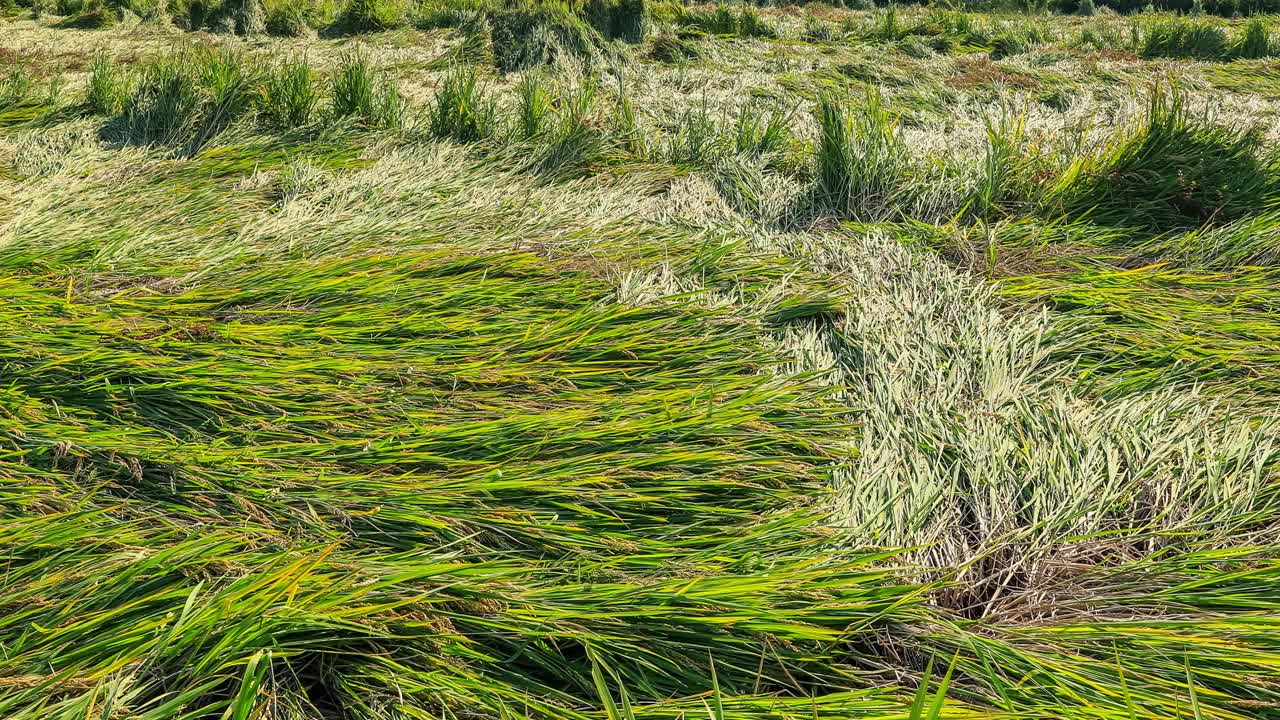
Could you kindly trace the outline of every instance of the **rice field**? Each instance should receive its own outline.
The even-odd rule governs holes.
[[[764,720],[1116,720],[1280,718],[1280,17],[1266,0],[1208,0],[1139,7],[1126,0],[1061,0],[1047,4],[684,4],[657,0],[6,0],[0,6],[0,712],[3,720]]]

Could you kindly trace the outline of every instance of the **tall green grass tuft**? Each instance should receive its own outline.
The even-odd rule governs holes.
[[[0,75],[0,110],[6,110],[22,103],[28,99],[33,87],[33,78],[25,64],[17,63],[10,66],[2,77]]]
[[[839,216],[860,220],[881,220],[893,215],[899,202],[904,199],[909,181],[910,161],[907,149],[897,134],[896,123],[885,108],[878,90],[869,89],[861,106],[850,112],[842,101],[830,94],[821,95],[818,105],[818,121],[820,133],[816,150],[816,198],[820,207]]]
[[[1028,20],[1004,21],[995,28],[986,44],[990,48],[989,53],[993,60],[1024,53],[1051,40],[1052,36],[1043,24]]]
[[[153,59],[141,70],[136,86],[122,108],[121,125],[124,137],[130,142],[143,145],[162,144],[175,144],[186,140],[196,129],[203,104],[194,57],[189,51],[168,57]]]
[[[85,105],[90,112],[102,115],[114,115],[120,112],[130,92],[127,77],[110,56],[103,52],[98,52],[94,57],[90,70]]]
[[[260,73],[242,56],[230,50],[217,51],[188,49],[147,61],[135,80],[126,75],[106,53],[96,55],[91,67],[84,105],[89,112],[102,115],[118,115],[112,126],[120,131],[126,141],[145,145],[188,143],[194,151],[253,110],[273,129],[286,130],[306,126],[314,120],[321,99],[315,75],[305,60],[289,60]]]
[[[668,144],[668,157],[672,163],[694,167],[709,167],[725,153],[725,139],[705,100],[701,104],[685,111]]]
[[[1101,24],[1095,27],[1083,27],[1074,43],[1078,47],[1096,51],[1113,51],[1138,52],[1141,46],[1141,37],[1136,26],[1130,26],[1127,30],[1119,26],[1110,24]]]
[[[565,62],[589,67],[600,59],[605,38],[571,7],[557,1],[537,2],[530,0],[517,0],[489,17],[495,64],[500,71],[506,73]]]
[[[991,219],[998,215],[1009,203],[1023,199],[1020,185],[1025,183],[1026,160],[1025,155],[1025,117],[1005,110],[997,119],[983,118],[987,143],[980,170],[969,204],[969,211],[978,218]]]
[[[648,24],[645,0],[587,0],[583,3],[581,11],[584,17],[601,36],[608,39],[618,39],[630,43],[640,43],[644,38]]]
[[[497,124],[497,103],[480,83],[474,68],[462,66],[451,71],[435,94],[432,105],[428,112],[427,133],[432,137],[466,143],[487,139],[495,133]],[[542,118],[522,117],[522,121],[535,122],[540,126]]]
[[[1073,160],[1045,197],[1049,211],[1087,217],[1098,223],[1151,229],[1159,231],[1223,223],[1268,209],[1280,196],[1280,179],[1274,154],[1257,129],[1222,123],[1209,116],[1194,116],[1186,106],[1185,97],[1177,89],[1154,92],[1143,122],[1122,132],[1102,153]]]
[[[262,0],[222,0],[221,4],[210,12],[210,19],[213,29],[220,32],[232,33],[246,37],[260,35],[267,32],[267,14]]]
[[[1238,37],[1234,40],[1230,50],[1231,57],[1247,59],[1256,59],[1270,56],[1275,54],[1275,45],[1272,40],[1267,25],[1260,19],[1254,18],[1245,23]]]
[[[859,27],[854,18],[848,18],[846,22],[846,28],[849,32],[858,34],[863,39],[885,41],[896,41],[904,38],[904,27],[900,22],[899,12],[897,3],[891,1],[883,9],[872,16],[870,24],[864,27]]]
[[[1056,34],[1049,23],[1030,17],[1011,16],[996,20],[989,16],[938,6],[923,14],[905,15],[893,3],[866,20],[848,19],[845,24],[846,32],[867,41],[903,43],[903,47],[927,47],[935,52],[956,53],[988,52],[994,60],[1023,53],[1054,40]]]
[[[835,41],[839,38],[839,32],[837,26],[831,23],[815,17],[810,17],[806,19],[805,26],[801,34],[801,38],[808,42],[819,43],[827,43]]]
[[[516,89],[517,99],[517,131],[522,139],[532,139],[539,136],[545,129],[552,111],[552,97],[548,91],[544,77],[539,72],[530,72],[523,76]]]
[[[193,144],[197,149],[242,116],[252,107],[257,80],[256,73],[244,58],[230,49],[208,54],[199,65],[199,84],[205,92],[204,105],[200,122]]]
[[[250,37],[265,34],[288,36],[301,36],[310,33],[313,27],[336,24],[338,11],[345,6],[334,0],[161,0],[154,2],[148,8],[139,8],[140,0],[130,0],[135,13],[152,20],[169,20],[189,31],[206,31]]]
[[[650,44],[649,56],[655,60],[669,64],[678,64],[701,58],[702,52],[695,40],[680,37],[668,32],[654,36]]]
[[[750,104],[740,110],[735,123],[734,140],[735,150],[740,154],[760,157],[783,151],[792,143],[788,114],[779,108],[772,108],[766,114]]]
[[[533,170],[543,176],[561,180],[587,175],[599,164],[603,162],[609,143],[606,131],[596,114],[597,86],[591,82],[584,82],[563,97],[552,129],[536,156],[532,166]]]
[[[365,32],[386,30],[402,26],[408,23],[411,18],[411,8],[407,0],[348,0],[338,21],[339,26],[349,32]]]
[[[1142,30],[1141,55],[1145,57],[1163,57],[1209,59],[1220,59],[1227,57],[1229,44],[1227,33],[1218,25],[1206,20],[1180,17],[1162,17],[1145,23]]]
[[[69,29],[101,29],[115,25],[118,21],[118,15],[114,9],[107,7],[106,3],[99,0],[90,0],[74,8],[69,7],[61,14],[66,17],[59,23],[59,27]]]
[[[731,6],[721,3],[713,10],[694,8],[683,8],[678,17],[678,23],[683,27],[700,31],[708,34],[747,37],[773,38],[778,36],[777,29],[770,24],[752,7],[747,5]]]
[[[359,52],[352,52],[344,55],[337,73],[331,81],[332,113],[338,119],[353,120],[367,127],[376,128],[396,128],[403,123],[404,101],[393,80],[385,74],[377,71],[365,55]]]
[[[243,56],[231,50],[186,49],[169,55],[152,59],[144,67],[122,109],[116,125],[126,142],[144,145],[186,145],[189,152],[194,152],[246,114],[252,106],[257,74]],[[95,101],[106,107],[119,84],[103,62],[98,69],[98,85],[91,79],[90,93],[99,92]]]
[[[270,123],[280,129],[304,128],[314,120],[320,101],[320,94],[317,86],[315,74],[305,59],[295,59],[286,61],[267,71],[262,82],[258,99],[260,113]]]
[[[424,0],[419,4],[416,14],[418,19],[416,23],[419,27],[430,28],[445,27],[466,30],[487,22],[488,15],[499,7],[499,3],[488,0]]]
[[[305,9],[301,4],[289,3],[273,4],[267,8],[264,23],[264,29],[269,35],[284,37],[303,37],[312,31],[312,22]]]

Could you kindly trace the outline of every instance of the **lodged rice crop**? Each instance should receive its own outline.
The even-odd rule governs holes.
[[[1273,21],[1151,11],[1128,16],[1072,6],[1056,16],[1023,8],[687,6],[661,2],[37,2],[5,6],[0,47],[0,706],[1,719],[265,720],[518,718],[1245,719],[1280,715],[1280,473],[1276,90],[1270,78]]]

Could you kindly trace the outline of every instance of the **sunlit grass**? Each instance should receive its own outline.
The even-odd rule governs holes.
[[[1267,718],[1280,701],[1276,550],[1280,341],[1275,149],[1266,94],[1271,20],[974,13],[933,8],[745,8],[602,0],[578,4],[211,2],[171,8],[78,7],[14,25],[24,47],[0,78],[0,568],[0,717],[281,720],[462,718],[973,718]],[[213,33],[176,45],[165,23]],[[85,52],[47,49],[66,36]]]

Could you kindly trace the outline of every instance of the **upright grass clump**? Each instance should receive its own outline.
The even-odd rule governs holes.
[[[1200,19],[1179,17],[1162,17],[1146,22],[1142,28],[1142,42],[1140,54],[1144,57],[1159,57],[1209,59],[1222,59],[1228,56],[1228,40],[1226,32],[1218,25],[1210,21]]]
[[[1015,116],[1006,111],[996,120],[984,117],[984,127],[987,140],[986,148],[969,204],[969,210],[974,216],[985,219],[992,219],[1008,203],[1020,199],[1018,184],[1021,182],[1024,163],[1025,116],[1020,114]]]
[[[853,186],[852,171],[855,160],[853,130],[844,105],[829,93],[819,97],[818,118],[820,135],[816,151],[816,188],[818,197],[827,207],[839,210],[846,205]]]
[[[58,74],[49,79],[44,97],[42,101],[44,105],[50,108],[57,108],[62,104],[63,94],[66,88],[66,79],[62,74]]]
[[[737,22],[737,34],[744,37],[767,38],[776,38],[779,34],[777,29],[771,24],[753,7],[749,5],[743,5],[739,11]]]
[[[282,37],[303,37],[312,31],[312,19],[308,14],[304,5],[300,3],[284,2],[267,5],[264,23],[264,29],[267,34]]]
[[[422,0],[416,5],[416,26],[424,28],[452,28],[463,29],[485,23],[489,14],[497,8],[499,4],[490,0]]]
[[[556,0],[537,2],[530,0],[516,0],[501,10],[489,16],[490,32],[495,64],[501,72],[506,73],[565,62],[590,67],[601,58],[605,43],[604,38],[572,8]]]
[[[259,111],[268,122],[280,129],[289,129],[302,127],[311,123],[319,106],[320,96],[314,72],[305,59],[288,60],[266,72],[258,97]]]
[[[110,27],[118,22],[118,15],[114,9],[107,7],[106,3],[101,0],[89,0],[76,6],[69,6],[65,8],[66,12],[59,13],[65,16],[58,26],[67,29],[100,29]]]
[[[231,49],[224,50],[206,55],[198,65],[199,83],[205,94],[201,120],[192,146],[197,149],[243,115],[252,106],[254,97],[253,90],[257,82],[256,74],[248,65],[244,58]]]
[[[1051,34],[1044,24],[1028,20],[1006,21],[1000,24],[990,36],[988,43],[990,56],[995,60],[1024,53],[1051,40]]]
[[[899,22],[898,7],[895,2],[890,2],[884,9],[876,14],[870,26],[865,28],[850,25],[849,30],[868,40],[891,41],[896,41],[904,38],[904,28]]]
[[[1193,116],[1176,86],[1171,91],[1155,90],[1143,121],[1123,132],[1099,154],[1077,158],[1067,166],[1045,196],[1047,212],[1088,218],[1097,223],[1162,231],[1220,224],[1266,210],[1280,197],[1280,181],[1275,154],[1257,128],[1223,124],[1210,116]]]
[[[802,39],[808,42],[817,43],[828,43],[837,40],[839,36],[838,27],[831,23],[815,17],[808,17],[801,35]]]
[[[585,175],[604,160],[609,145],[606,131],[596,113],[597,87],[593,82],[583,82],[563,98],[556,120],[544,146],[537,155],[533,168],[538,174],[556,179],[568,179]]]
[[[582,14],[603,38],[616,39],[633,44],[643,41],[647,28],[646,0],[586,0],[582,7]]]
[[[141,145],[174,144],[189,137],[197,125],[203,100],[197,85],[197,72],[192,55],[189,50],[166,57],[153,59],[141,70],[135,89],[122,107],[121,124],[123,135],[128,142]]]
[[[432,105],[428,112],[427,131],[431,137],[464,143],[475,142],[489,138],[494,134],[497,126],[497,103],[479,82],[475,68],[459,66],[450,73],[435,94]]]
[[[900,41],[916,37],[937,52],[965,52],[992,51],[998,53],[1016,51],[1037,41],[1044,34],[1039,26],[1028,21],[1005,23],[999,30],[977,19],[974,14],[957,10],[935,9],[909,23],[903,22],[892,3],[870,25],[852,26],[852,32],[863,39],[884,42]],[[997,42],[996,38],[1002,34],[1006,36]]]
[[[196,0],[171,0],[165,5],[175,26],[190,31],[205,28],[207,23],[221,6],[221,2],[209,0],[202,1]]]
[[[668,142],[668,157],[673,164],[694,167],[710,167],[724,152],[724,137],[705,100],[700,105],[685,111],[678,126]]]
[[[738,31],[738,17],[732,8],[725,4],[721,3],[716,6],[715,10],[709,13],[703,12],[697,12],[686,14],[684,20],[685,25],[708,33],[720,35],[736,35]]]
[[[618,72],[617,98],[614,109],[614,134],[619,148],[633,158],[642,159],[650,156],[650,144],[635,108],[633,101],[623,79],[623,74]]]
[[[698,30],[707,34],[746,37],[774,38],[778,36],[777,30],[762,17],[753,7],[746,5],[739,6],[736,10],[728,5],[722,3],[711,11],[694,8],[684,9],[679,14],[679,24],[684,27]]]
[[[702,52],[695,40],[680,37],[670,32],[664,32],[653,37],[649,47],[648,56],[653,59],[666,64],[678,64],[701,58]]]
[[[404,0],[348,0],[338,20],[338,25],[346,31],[355,33],[386,30],[403,26],[410,20],[411,10],[409,3]]]
[[[1137,52],[1141,46],[1141,36],[1136,25],[1131,25],[1127,30],[1117,25],[1108,23],[1082,28],[1074,43],[1075,47],[1096,51],[1114,51]]]
[[[25,102],[31,93],[33,85],[32,75],[24,64],[18,63],[11,66],[5,74],[0,79],[0,110],[6,110]]]
[[[546,81],[539,72],[530,72],[523,76],[516,89],[517,99],[517,131],[522,139],[528,140],[537,137],[544,131],[552,111],[552,98],[546,87]]]
[[[104,52],[99,52],[95,56],[90,69],[85,105],[90,112],[101,115],[114,115],[120,112],[130,92],[127,77],[116,64],[112,58]]]
[[[359,52],[352,52],[344,55],[337,73],[331,81],[332,113],[335,118],[342,120],[353,120],[367,127],[376,128],[397,128],[403,123],[404,101],[393,80],[384,74],[375,70],[366,56]]]
[[[153,59],[145,65],[123,106],[115,126],[126,142],[144,145],[187,145],[188,152],[194,152],[247,113],[253,104],[253,89],[257,81],[256,73],[242,55],[230,50],[185,49],[170,55]],[[91,106],[108,109],[120,83],[103,59],[90,83]]]
[[[1230,49],[1230,55],[1235,58],[1250,59],[1256,59],[1270,56],[1275,54],[1275,45],[1272,41],[1266,24],[1260,18],[1252,18],[1244,25],[1240,33],[1234,40]]]
[[[262,0],[219,0],[206,2],[192,2],[188,4],[169,4],[168,9],[176,11],[178,21],[191,30],[206,29],[222,34],[232,34],[248,37],[260,35],[266,32],[268,16]],[[157,3],[157,12],[166,9],[161,4]]]
[[[816,152],[816,197],[819,207],[842,217],[865,221],[885,219],[893,215],[900,202],[906,198],[910,172],[910,157],[897,132],[896,123],[884,107],[879,92],[869,88],[864,103],[851,113],[835,95],[824,94],[819,98],[818,119],[820,131]]]
[[[734,143],[735,150],[740,154],[760,157],[784,151],[792,140],[790,131],[788,114],[776,107],[769,110],[767,114],[762,113],[754,106],[746,105],[739,112],[735,122]]]
[[[333,22],[337,7],[336,0],[147,0],[149,7],[134,10],[147,19],[157,20],[167,18],[189,31],[205,30],[223,34],[233,34],[249,37],[265,34],[285,36],[299,36],[307,34],[316,24]]]

